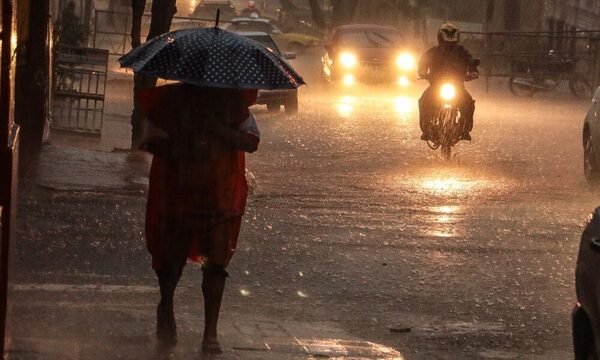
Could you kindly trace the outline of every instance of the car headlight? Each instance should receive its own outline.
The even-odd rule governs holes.
[[[415,69],[416,65],[416,61],[414,56],[408,53],[402,53],[404,54],[399,55],[396,60],[396,64],[401,70],[408,71]]]
[[[358,61],[356,56],[350,53],[344,52],[346,53],[342,53],[340,57],[340,61],[343,67],[349,69],[355,67]]]
[[[444,83],[446,84],[443,84],[440,90],[440,95],[442,99],[446,101],[450,101],[454,99],[456,95],[456,89],[454,85],[449,83]]]

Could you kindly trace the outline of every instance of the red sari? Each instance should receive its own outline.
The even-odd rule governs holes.
[[[215,108],[214,96],[234,97],[227,116],[218,119],[227,125],[237,129],[249,115],[248,108],[249,104],[239,92],[194,87],[189,85],[177,84],[158,87],[142,92],[139,99],[143,110],[151,123],[163,130],[170,136],[167,144],[154,155],[151,168],[146,218],[146,235],[147,247],[152,256],[152,266],[156,270],[168,267],[185,265],[186,258],[199,262],[205,260],[220,265],[227,266],[236,249],[243,214],[245,210],[247,194],[247,185],[245,177],[245,154],[215,136],[202,136],[200,156],[189,158],[174,156],[172,150],[182,142],[178,136],[187,132],[181,128],[182,122],[189,121],[202,126],[208,115],[222,109]]]

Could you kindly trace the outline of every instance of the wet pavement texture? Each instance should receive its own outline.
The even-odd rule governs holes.
[[[571,100],[566,93],[531,99],[515,99],[497,85],[487,95],[480,84],[472,88],[478,104],[472,143],[460,143],[450,163],[419,140],[417,90],[405,93],[393,88],[341,92],[316,85],[301,90],[299,115],[271,114],[259,106],[255,110],[263,135],[259,152],[248,157],[248,167],[256,177],[257,186],[249,203],[238,250],[231,265],[222,317],[226,348],[240,359],[267,359],[269,355],[243,350],[243,337],[233,324],[284,324],[318,330],[314,338],[369,342],[397,350],[407,359],[563,359],[571,357],[570,312],[576,300],[573,283],[577,246],[587,215],[597,204],[598,194],[583,179],[581,129],[588,102]],[[117,354],[149,353],[154,345],[152,335],[157,290],[143,238],[147,163],[128,161],[127,154],[64,149],[65,139],[45,149],[38,178],[21,187],[13,332],[18,340],[31,338],[83,343],[95,339],[81,358],[116,358]],[[201,272],[197,265],[188,265],[177,298],[176,310],[183,339],[175,358],[195,357],[191,349],[201,340]],[[287,353],[290,357],[387,358],[331,354]],[[125,94],[113,101],[117,109],[127,109]]]

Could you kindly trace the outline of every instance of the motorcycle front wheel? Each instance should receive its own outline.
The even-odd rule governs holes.
[[[587,79],[580,75],[575,75],[569,82],[569,88],[572,94],[577,98],[584,99],[588,99],[592,98],[593,94],[593,90],[591,84]]]
[[[534,87],[530,85],[527,85],[527,83],[532,83],[534,78],[523,76],[511,76],[509,79],[509,86],[510,92],[514,95],[518,97],[532,97],[534,94]]]
[[[441,150],[442,156],[445,160],[450,160],[451,158],[452,146],[448,144],[444,144],[441,146]]]

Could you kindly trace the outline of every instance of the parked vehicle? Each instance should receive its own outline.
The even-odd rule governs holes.
[[[257,104],[262,105],[266,105],[269,112],[278,112],[283,105],[287,114],[294,114],[298,112],[298,92],[296,88],[292,90],[260,90],[258,94]],[[236,32],[240,35],[256,41],[277,54],[288,60],[297,58],[295,53],[291,52],[282,53],[276,42],[274,40],[269,34],[262,32]]]
[[[299,52],[304,50],[309,47],[315,47],[321,45],[321,38],[312,35],[296,32],[286,32],[276,24],[275,20],[262,17],[239,17],[231,20],[231,22],[225,26],[225,29],[234,32],[262,32],[271,35],[275,40],[279,46],[287,51]]]
[[[235,7],[231,1],[225,0],[202,0],[192,13],[192,17],[207,20],[211,20],[216,18],[217,10],[220,10],[220,19],[226,21],[227,21],[237,16],[237,12]]]
[[[600,208],[597,208],[593,213],[582,235],[576,266],[575,279],[577,302],[572,314],[572,332],[575,355],[575,360],[597,360],[600,348],[600,284],[598,280],[600,276]]]
[[[600,183],[600,156],[598,156],[600,148],[600,87],[598,87],[592,99],[591,105],[584,120],[583,131],[584,174],[586,179],[593,184]]]
[[[535,60],[513,60],[512,65],[512,72],[516,75],[512,75],[509,79],[509,86],[510,90],[515,96],[526,97],[530,97],[539,92],[548,92],[554,90],[560,86],[563,82],[568,81],[569,88],[572,94],[578,98],[591,98],[592,88],[590,81],[584,76],[576,72],[577,64],[576,60],[562,58],[551,51],[545,59]]]
[[[325,45],[325,53],[322,58],[322,69],[321,76],[323,81],[331,83],[340,81],[346,86],[351,86],[357,81],[371,81],[378,82],[395,81],[403,87],[407,87],[416,76],[417,65],[415,56],[407,48],[399,31],[392,27],[373,25],[345,25],[336,29]]]

